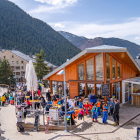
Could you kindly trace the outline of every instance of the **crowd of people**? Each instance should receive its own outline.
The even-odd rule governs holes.
[[[0,104],[1,106],[5,106],[9,104],[13,105],[14,104],[14,100],[13,93],[9,90],[6,94],[6,92],[1,96],[0,97]]]
[[[42,92],[42,87],[40,83],[38,85],[38,90],[36,91],[27,91],[27,86],[24,84],[19,83],[17,86],[17,92],[16,97],[13,97],[13,93],[9,91],[10,92],[4,93],[5,94],[1,97],[0,98],[2,107],[3,106],[10,103],[13,104],[14,102],[14,98],[16,98],[16,102],[18,106],[20,105],[20,106],[24,107],[25,113],[24,111],[24,115],[26,119],[26,115],[30,115],[30,109],[40,109],[44,108],[47,114],[49,113],[49,109],[53,106],[58,106],[59,104],[59,110],[58,108],[59,113],[59,117],[63,117],[65,114],[65,105],[66,103],[67,115],[67,121],[69,125],[71,120],[71,125],[75,124],[74,119],[78,117],[78,120],[83,118],[85,115],[90,116],[92,116],[92,121],[94,122],[98,122],[98,117],[102,115],[102,121],[105,125],[107,123],[108,115],[111,115],[114,122],[113,126],[114,125],[119,125],[119,108],[120,110],[119,102],[117,99],[113,98],[107,98],[108,100],[106,104],[103,100],[101,100],[95,96],[97,95],[91,93],[89,97],[82,100],[80,96],[75,96],[74,99],[70,99],[70,95],[67,95],[67,99],[65,103],[64,98],[65,97],[59,97],[58,92],[56,92],[53,96],[50,91],[47,92],[45,97],[41,94]],[[17,112],[17,119],[19,125],[21,120],[21,108],[19,107]],[[32,100],[32,99],[36,101],[33,105]]]

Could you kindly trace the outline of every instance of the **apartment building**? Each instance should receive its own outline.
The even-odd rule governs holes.
[[[24,81],[26,66],[26,64],[30,61],[28,60],[32,60],[32,62],[36,62],[35,61],[34,57],[27,55],[19,51],[15,50],[8,50],[0,49],[0,63],[3,59],[7,59],[9,61],[10,65],[12,68],[13,72],[16,77],[18,82],[23,81]],[[51,70],[52,71],[56,66],[52,64],[47,62],[46,60],[45,63],[47,63]]]

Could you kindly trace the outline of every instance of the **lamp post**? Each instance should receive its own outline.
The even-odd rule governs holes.
[[[65,85],[65,63],[62,71],[61,69],[61,71],[56,74],[59,75],[64,75],[64,93],[65,107],[65,132],[68,132],[67,125],[67,110],[66,101],[67,103],[66,98],[66,92],[65,88],[66,90]]]
[[[67,108],[66,104],[67,100],[66,102],[66,96],[65,83],[65,64],[63,69],[64,75],[64,93],[65,105],[65,132],[68,132],[67,125]]]

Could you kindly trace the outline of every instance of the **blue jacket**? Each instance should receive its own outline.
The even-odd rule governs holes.
[[[79,108],[82,108],[82,102],[79,102]]]
[[[96,103],[97,102],[97,98],[96,95],[92,96],[94,95],[90,95],[89,101],[93,103]]]
[[[109,104],[110,108],[114,108],[115,103],[113,102],[115,101],[111,102],[110,100]],[[110,107],[110,105],[111,105],[111,106]]]

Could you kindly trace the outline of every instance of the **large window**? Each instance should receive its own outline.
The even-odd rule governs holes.
[[[116,61],[113,57],[112,60],[112,79],[116,79]]]
[[[117,64],[117,78],[121,78],[121,65],[118,61]]]
[[[107,53],[106,55],[106,68],[107,80],[110,80],[110,57]]]
[[[58,91],[59,97],[62,97],[63,95],[63,82],[58,82]]]
[[[96,80],[98,80],[102,81],[103,79],[103,54],[102,53],[100,54],[95,57],[96,59]]]
[[[100,84],[96,84],[96,94],[98,98],[102,98],[102,85]]]
[[[94,84],[87,84],[87,96],[88,96],[92,93],[94,93]]]
[[[93,58],[90,59],[86,61],[87,77],[87,80],[93,80]]]
[[[84,80],[85,79],[84,72],[84,63],[82,63],[82,64],[78,66],[78,68],[79,80]]]
[[[57,93],[57,82],[56,81],[52,81],[52,92],[54,95],[56,91]]]
[[[69,83],[67,82],[65,83],[66,87],[66,94],[69,95]]]
[[[85,95],[85,83],[79,83],[79,96],[84,97]]]

